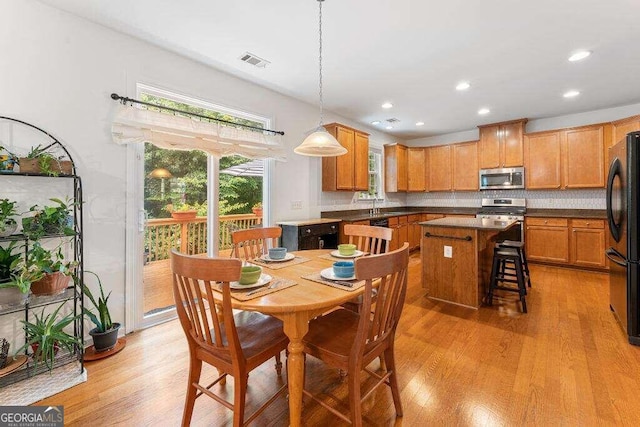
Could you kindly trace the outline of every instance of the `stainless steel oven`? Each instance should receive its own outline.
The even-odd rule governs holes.
[[[511,240],[524,242],[524,215],[526,212],[526,199],[520,199],[502,198],[490,199],[486,198],[482,200],[482,207],[476,216],[477,218],[497,220],[500,221],[515,220],[519,222],[516,225],[498,236],[499,240]]]
[[[517,167],[515,168],[481,169],[479,172],[479,182],[480,190],[507,189],[525,189],[525,184],[524,167]]]

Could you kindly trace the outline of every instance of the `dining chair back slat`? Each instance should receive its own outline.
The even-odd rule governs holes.
[[[372,226],[353,224],[346,224],[344,227],[344,234],[349,237],[349,243],[355,244],[358,250],[372,254],[384,253],[388,248],[389,243],[392,239],[392,229],[384,227]]]
[[[261,228],[256,228],[234,231],[232,234],[232,246],[231,257],[239,258],[245,260],[249,260],[257,258],[268,253],[269,248],[278,246],[278,240],[282,233],[281,227],[265,227]]]

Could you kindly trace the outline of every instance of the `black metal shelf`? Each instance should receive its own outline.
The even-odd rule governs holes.
[[[83,295],[81,287],[77,283],[83,283],[84,278],[83,253],[83,197],[81,177],[77,175],[75,163],[67,148],[51,134],[29,123],[16,119],[0,116],[0,120],[5,120],[32,128],[46,135],[51,141],[44,149],[60,150],[71,161],[72,169],[72,174],[60,174],[56,175],[7,171],[0,172],[0,179],[4,180],[11,177],[34,177],[49,180],[54,179],[71,179],[73,207],[72,209],[74,234],[70,235],[60,234],[46,235],[34,240],[22,233],[18,233],[5,237],[0,237],[0,242],[23,241],[26,250],[30,242],[46,239],[71,239],[67,244],[72,245],[72,251],[70,255],[77,264],[76,274],[77,278],[72,285],[59,294],[52,296],[38,296],[30,295],[24,304],[0,308],[0,323],[3,316],[15,313],[24,313],[24,320],[29,320],[30,312],[35,309],[68,301],[73,301],[72,311],[74,315],[79,317],[73,322],[73,332],[82,344],[84,339],[83,304]],[[0,378],[0,388],[32,377],[49,371],[45,363],[39,363],[35,370],[33,361],[30,356],[27,363],[22,367]],[[83,345],[76,345],[73,352],[58,354],[55,359],[53,369],[77,361],[81,372],[83,368]],[[10,350],[10,355],[16,352]]]

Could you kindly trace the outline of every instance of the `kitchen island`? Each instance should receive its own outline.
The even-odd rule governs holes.
[[[447,217],[419,223],[421,232],[422,287],[426,289],[430,298],[477,309],[488,289],[494,246],[499,233],[507,230],[516,224],[516,221],[497,221],[488,219]]]

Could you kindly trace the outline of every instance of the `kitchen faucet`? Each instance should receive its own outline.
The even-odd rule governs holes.
[[[376,215],[379,214],[379,208],[376,208],[376,204],[377,196],[373,196],[375,197],[372,200],[372,208],[370,211],[370,216]]]

